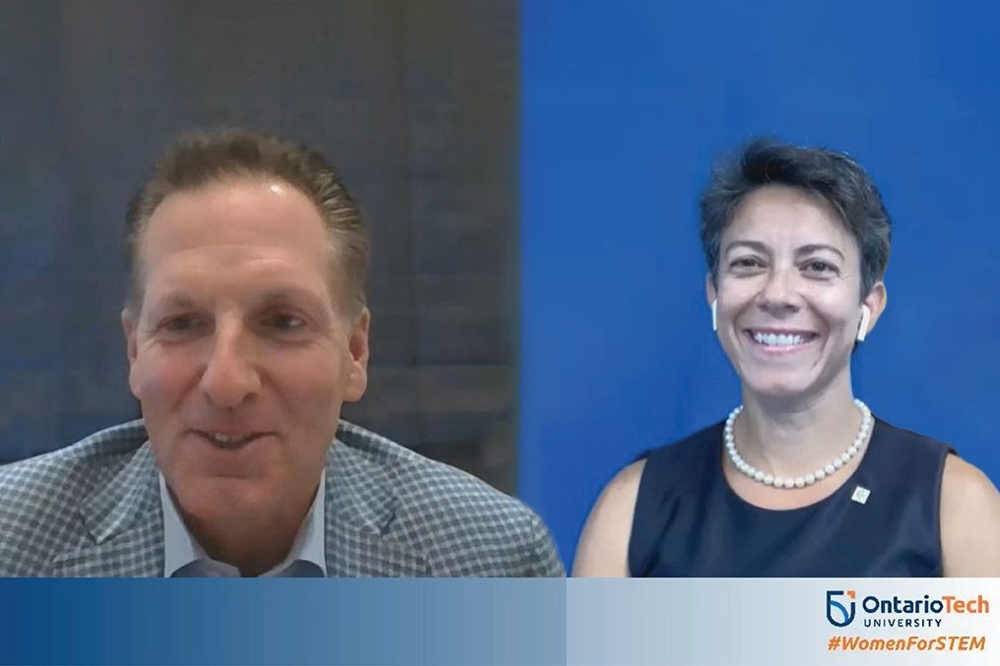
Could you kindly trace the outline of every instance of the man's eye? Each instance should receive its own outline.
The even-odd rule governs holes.
[[[302,318],[294,315],[283,313],[279,313],[268,316],[264,321],[265,325],[270,328],[282,331],[295,331],[301,329],[305,324]]]
[[[174,333],[192,330],[200,325],[199,319],[193,315],[178,315],[167,318],[161,323],[160,328],[165,331]]]

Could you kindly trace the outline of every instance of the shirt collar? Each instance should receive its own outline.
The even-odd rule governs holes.
[[[164,576],[170,577],[181,568],[193,562],[200,561],[209,562],[219,568],[228,568],[223,564],[212,561],[184,524],[172,495],[169,491],[162,473],[159,473],[159,487],[164,529]],[[327,573],[325,553],[325,485],[326,475],[324,470],[311,506],[300,528],[290,552],[283,562],[261,576],[265,577],[278,575],[295,562],[300,560],[312,563],[320,568],[326,577]]]

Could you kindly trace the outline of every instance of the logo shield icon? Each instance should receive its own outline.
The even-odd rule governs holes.
[[[833,590],[827,592],[826,618],[833,625],[839,627],[845,627],[851,624],[854,620],[856,611],[855,594],[854,590]],[[846,604],[839,600],[843,597],[847,597],[851,600]]]

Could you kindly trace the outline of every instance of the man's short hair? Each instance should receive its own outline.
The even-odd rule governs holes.
[[[129,277],[129,305],[138,309],[142,303],[144,284],[139,257],[141,237],[145,226],[155,210],[166,197],[175,192],[198,189],[212,183],[232,178],[278,179],[297,189],[314,203],[323,218],[339,263],[334,268],[345,285],[342,292],[357,313],[366,305],[366,287],[369,264],[369,237],[361,219],[360,210],[336,171],[318,151],[305,145],[299,145],[266,133],[235,129],[183,133],[168,146],[130,202],[126,214],[126,259]]]

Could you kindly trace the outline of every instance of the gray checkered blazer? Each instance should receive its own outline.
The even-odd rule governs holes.
[[[327,570],[332,577],[509,577],[564,576],[564,570],[546,526],[528,508],[465,472],[431,460],[357,426],[342,422],[327,458],[325,530]],[[164,575],[163,523],[156,468],[142,420],[103,430],[67,448],[0,468],[0,577],[158,577]]]

